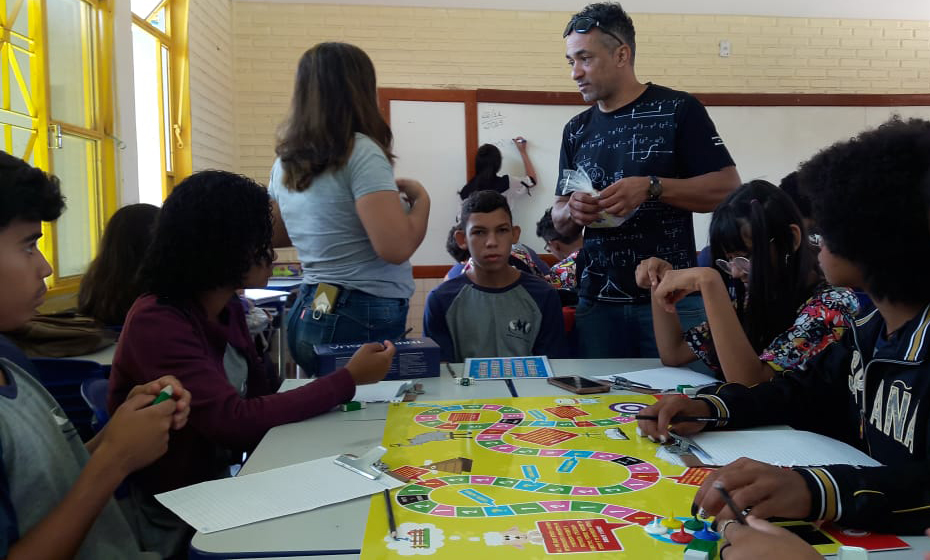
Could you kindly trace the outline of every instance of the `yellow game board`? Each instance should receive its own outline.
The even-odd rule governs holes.
[[[668,535],[652,536],[642,528],[656,517],[676,516],[686,519],[697,488],[707,471],[671,465],[655,458],[655,445],[635,435],[635,422],[630,416],[656,400],[651,396],[595,395],[572,397],[518,398],[474,401],[394,403],[390,406],[383,443],[389,450],[383,460],[394,472],[410,479],[410,483],[390,493],[399,539],[390,538],[383,496],[373,496],[361,557],[366,560],[416,555],[434,555],[440,558],[541,558],[550,554],[585,552],[587,558],[620,558],[681,559],[685,546],[673,542]]]

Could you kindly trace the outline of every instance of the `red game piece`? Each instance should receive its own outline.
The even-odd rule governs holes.
[[[669,538],[673,541],[682,544],[686,544],[693,540],[693,535],[689,534],[684,529],[683,525],[678,531],[669,535]]]

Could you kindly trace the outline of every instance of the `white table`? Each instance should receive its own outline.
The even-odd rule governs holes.
[[[362,543],[369,505],[369,496],[311,511],[209,534],[196,533],[191,545],[192,558],[207,557],[211,554],[227,555],[241,553],[265,554],[269,555],[299,552],[311,552],[323,554],[358,554]],[[383,436],[388,405],[384,403],[373,403],[363,410],[351,412],[332,412],[307,421],[279,426],[269,431],[243,467],[240,473],[248,474],[328,456],[349,453],[359,455],[380,444]],[[488,382],[464,387],[457,384],[443,367],[440,378],[421,379],[425,393],[417,398],[425,401],[506,398],[511,396],[504,382]]]
[[[308,554],[299,558],[314,559],[351,560],[359,558],[371,498],[365,497],[311,511],[210,534],[196,533],[191,545],[191,558],[267,558],[286,554],[292,559],[294,554]],[[387,412],[387,404],[371,404],[365,409],[349,413],[334,412],[306,421],[277,427],[269,431],[240,472],[248,474],[322,457],[344,453],[360,454],[381,443]],[[426,393],[418,398],[422,401],[507,398],[511,395],[504,381],[482,381],[465,388],[455,383],[443,365],[440,377],[421,380]],[[599,360],[550,360],[556,375],[604,375],[660,367],[658,359],[603,359]],[[520,397],[559,396],[572,394],[547,383],[545,379],[514,380],[514,385]],[[912,550],[869,554],[877,560],[913,560],[920,557],[919,552],[930,551],[930,537],[901,537],[912,546]],[[463,370],[463,364],[451,364],[458,376]]]

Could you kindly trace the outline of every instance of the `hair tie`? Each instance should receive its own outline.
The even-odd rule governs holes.
[[[759,200],[755,198],[754,198],[750,200],[750,204],[761,204]]]

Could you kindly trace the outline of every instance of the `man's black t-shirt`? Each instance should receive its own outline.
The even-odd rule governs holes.
[[[734,164],[703,105],[688,93],[650,84],[643,94],[631,103],[610,113],[602,113],[596,105],[574,117],[564,127],[560,161],[560,177],[555,195],[562,196],[562,170],[585,170],[598,192],[624,177],[652,175],[669,178],[688,178],[716,171]],[[635,286],[634,269],[643,259],[656,256],[679,268],[695,266],[695,245],[691,212],[662,203],[646,201],[624,222],[606,214],[584,230],[584,245],[577,257],[579,297],[615,303],[648,303],[649,293]]]

